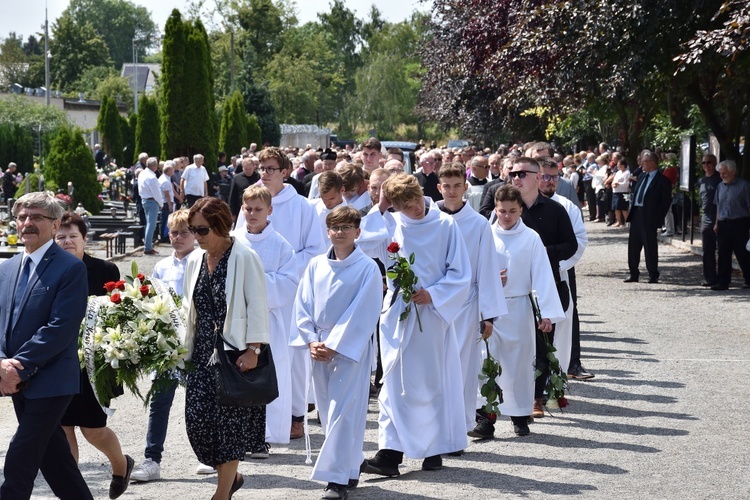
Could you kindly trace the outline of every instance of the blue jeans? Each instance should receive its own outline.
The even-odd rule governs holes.
[[[153,250],[153,238],[157,223],[160,210],[160,206],[154,199],[144,199],[142,202],[146,218],[145,239],[145,250],[149,251]]]
[[[144,456],[160,464],[167,431],[170,411],[178,384],[177,380],[173,379],[169,379],[163,389],[152,397],[150,404],[149,416],[147,436],[146,435],[147,444]]]
[[[164,204],[161,210],[161,226],[160,231],[159,240],[163,240],[165,242],[169,242],[169,231],[167,223],[169,215],[171,214],[168,203],[164,203]]]

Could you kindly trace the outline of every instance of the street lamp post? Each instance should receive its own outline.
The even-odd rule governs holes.
[[[136,31],[136,35],[132,40],[133,63],[134,81],[134,110],[135,114],[138,114],[138,73],[137,52],[135,47],[135,43],[137,38],[138,33]]]

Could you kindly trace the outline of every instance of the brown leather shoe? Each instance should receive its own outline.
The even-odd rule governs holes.
[[[290,439],[296,439],[304,437],[304,422],[294,422],[294,420],[291,424]]]
[[[543,418],[544,416],[544,409],[542,404],[542,400],[543,399],[539,398],[534,400],[533,410],[531,416],[536,419],[537,418]]]

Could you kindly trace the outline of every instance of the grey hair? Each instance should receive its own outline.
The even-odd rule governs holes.
[[[203,160],[204,158],[204,156],[200,154],[195,154],[193,157],[194,162],[198,160]]]
[[[152,166],[157,165],[158,167],[159,161],[156,157],[149,157],[146,164],[147,168],[151,168]]]
[[[717,168],[717,169],[722,167],[723,166],[726,168],[727,172],[736,173],[736,164],[734,161],[730,160],[725,160],[721,162],[720,162]]]
[[[26,208],[38,208],[43,209],[47,212],[48,216],[58,220],[62,217],[64,210],[62,206],[53,193],[49,191],[43,192],[34,192],[26,194],[19,198],[15,203],[13,209],[14,215],[18,215],[21,209]]]
[[[648,157],[658,164],[659,160],[658,156],[653,152],[647,149],[645,149],[641,152],[640,156],[642,160],[644,157]]]

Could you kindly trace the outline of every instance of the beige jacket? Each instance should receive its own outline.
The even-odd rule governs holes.
[[[235,239],[228,262],[227,278],[225,286],[227,302],[227,315],[224,323],[223,334],[226,339],[240,349],[245,349],[248,343],[269,343],[270,339],[269,317],[266,302],[266,285],[264,269],[260,258],[254,251]],[[193,297],[205,251],[198,249],[191,253],[185,268],[183,291],[184,295],[183,304],[187,319],[185,344],[188,349],[187,359],[191,358],[195,342],[197,315],[193,302]],[[230,349],[226,344],[224,349]]]

